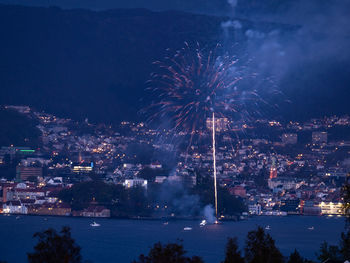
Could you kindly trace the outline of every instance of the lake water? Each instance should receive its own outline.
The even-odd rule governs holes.
[[[223,258],[225,245],[228,237],[237,237],[242,249],[247,232],[254,229],[258,226],[271,226],[268,231],[275,240],[278,247],[284,255],[288,255],[296,248],[305,258],[316,259],[315,254],[324,240],[331,244],[337,244],[340,238],[340,234],[344,228],[345,218],[333,217],[314,217],[298,216],[276,217],[255,217],[239,222],[225,222],[221,225],[208,225],[200,228],[198,221],[187,221],[183,220],[171,221],[165,226],[162,221],[150,220],[135,220],[101,219],[95,220],[102,225],[94,228],[89,225],[94,220],[86,218],[58,217],[48,217],[47,222],[44,217],[34,216],[23,216],[17,220],[15,216],[0,216],[0,260],[4,260],[9,263],[20,262],[26,262],[26,253],[31,251],[36,242],[32,237],[34,232],[45,230],[50,227],[59,229],[63,226],[71,227],[73,237],[82,248],[83,259],[96,263],[109,262],[129,262],[137,258],[139,254],[148,252],[150,247],[156,242],[174,242],[178,239],[183,240],[183,244],[189,255],[199,255],[208,263],[219,263]],[[192,227],[192,231],[183,231],[184,227]],[[308,230],[310,226],[314,226],[314,230]]]

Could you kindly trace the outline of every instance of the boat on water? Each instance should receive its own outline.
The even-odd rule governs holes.
[[[308,227],[308,230],[314,230],[314,226],[310,226],[312,227]]]
[[[270,225],[267,225],[265,228],[265,230],[270,230],[271,229]]]
[[[20,219],[21,217],[20,216],[16,216],[16,220]]]
[[[201,228],[202,227],[206,225],[207,223],[207,221],[206,220],[202,220],[200,223]]]
[[[168,225],[170,223],[168,222],[164,222],[163,225]]]
[[[101,225],[99,224],[94,221],[94,222],[90,224],[90,226],[94,227],[98,227]]]
[[[184,227],[184,229],[182,230],[187,231],[191,231],[193,229],[190,227]]]

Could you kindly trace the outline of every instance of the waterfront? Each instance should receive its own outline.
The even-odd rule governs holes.
[[[147,253],[150,247],[157,241],[166,242],[174,242],[178,239],[183,240],[184,246],[190,255],[199,255],[208,263],[220,262],[223,258],[225,245],[228,237],[237,236],[242,249],[247,232],[254,229],[259,225],[264,226],[268,225],[272,228],[268,231],[276,241],[278,247],[285,256],[296,248],[304,256],[310,259],[316,259],[315,254],[319,249],[320,244],[325,240],[331,244],[337,244],[344,227],[344,218],[334,217],[314,217],[298,216],[276,217],[256,217],[238,222],[225,222],[221,225],[208,225],[204,227],[199,227],[199,221],[170,221],[166,226],[162,221],[150,220],[124,220],[102,219],[95,220],[102,226],[95,228],[89,226],[94,219],[65,217],[49,217],[45,221],[45,217],[33,216],[23,216],[18,219],[13,216],[0,216],[0,228],[1,242],[0,251],[1,259],[9,263],[20,262],[26,262],[26,252],[31,252],[36,241],[32,237],[33,233],[52,227],[58,229],[65,225],[70,226],[72,230],[72,235],[82,248],[83,259],[96,263],[103,262],[130,262],[142,253]],[[184,231],[183,227],[193,227],[192,231]],[[315,230],[308,230],[312,225]]]

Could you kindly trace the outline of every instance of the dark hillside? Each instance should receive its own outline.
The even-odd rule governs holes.
[[[97,12],[86,10],[63,10],[58,8],[28,7],[0,5],[0,85],[1,89],[0,104],[12,104],[27,105],[62,116],[79,119],[88,117],[91,121],[112,123],[127,119],[140,119],[137,113],[147,102],[144,91],[145,83],[153,69],[152,62],[162,58],[168,48],[175,50],[183,47],[184,40],[190,43],[198,42],[203,46],[214,46],[217,42],[233,44],[239,42],[238,53],[246,54],[257,58],[257,69],[262,64],[274,74],[276,69],[285,69],[277,83],[293,102],[295,106],[287,105],[280,105],[281,115],[288,114],[288,117],[305,117],[329,113],[347,113],[347,99],[349,95],[349,61],[329,61],[328,57],[306,63],[292,52],[284,62],[266,52],[266,44],[275,48],[275,42],[270,45],[271,39],[255,39],[262,34],[269,36],[274,32],[279,32],[277,47],[285,45],[288,53],[288,46],[299,26],[289,26],[273,23],[252,22],[248,20],[240,20],[241,29],[234,33],[232,28],[224,29],[220,24],[230,19],[213,16],[199,15],[173,11],[163,12],[154,12],[143,9],[123,9]],[[316,106],[314,111],[310,111],[311,107]],[[290,64],[291,57],[296,59]]]

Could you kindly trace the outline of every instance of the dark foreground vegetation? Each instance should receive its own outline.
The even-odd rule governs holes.
[[[261,226],[256,229],[248,232],[245,242],[244,252],[240,251],[236,238],[228,238],[225,250],[225,256],[223,260],[217,262],[226,263],[310,263],[315,262],[304,258],[296,250],[287,257],[284,257],[276,246],[275,242],[269,234],[265,232]],[[33,237],[38,238],[38,242],[34,247],[34,251],[27,254],[28,262],[33,263],[72,263],[89,262],[82,260],[81,249],[75,242],[71,235],[69,227],[63,227],[60,233],[53,229],[49,229],[42,232],[35,233]],[[174,243],[164,244],[159,242],[153,245],[147,255],[142,254],[135,260],[131,263],[204,263],[203,259],[199,256],[188,256],[180,240]],[[318,256],[318,262],[338,263],[343,262],[349,259],[350,251],[350,237],[349,232],[342,234],[339,246],[329,246],[325,241],[321,246]]]

